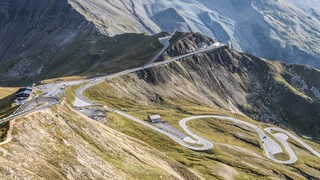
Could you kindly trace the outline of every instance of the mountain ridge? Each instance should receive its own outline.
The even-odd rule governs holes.
[[[8,15],[6,16],[0,16],[0,22],[4,22],[0,30],[0,64],[0,84],[8,86],[27,85],[47,79],[71,76],[78,76],[85,77],[105,73],[113,73],[140,65],[149,60],[162,48],[162,44],[157,39],[165,34],[162,33],[151,36],[141,34],[123,34],[110,37],[102,33],[92,22],[88,21],[69,4],[67,0],[52,0],[44,2],[40,0],[26,1],[28,0],[15,1],[0,1],[0,9],[4,9],[0,13]]]
[[[148,172],[148,178],[154,178],[163,177],[175,179],[200,179],[195,173],[153,148],[143,142],[120,133],[100,123],[91,120],[84,116],[79,115],[66,105],[62,104],[54,107],[27,115],[27,116],[15,119],[14,138],[11,143],[1,146],[2,160],[0,177],[5,179],[9,178],[56,179],[71,179],[76,178],[83,179],[117,179],[138,178],[144,175]]]
[[[297,1],[291,2],[288,1],[284,2],[268,0],[259,0],[235,1],[231,0],[225,1],[191,0],[186,2],[176,0],[168,2],[164,0],[160,1],[128,1],[108,2],[108,5],[101,1],[97,2],[102,6],[98,9],[89,3],[79,0],[78,3],[84,4],[88,7],[87,11],[81,11],[82,15],[98,17],[91,14],[99,14],[100,20],[105,23],[98,23],[97,26],[109,35],[126,32],[141,32],[154,33],[162,31],[172,32],[177,31],[188,31],[199,32],[208,36],[218,41],[226,43],[230,40],[235,50],[246,52],[272,60],[280,60],[289,63],[307,64],[319,68],[320,66],[319,56],[320,52],[320,45],[317,40],[320,36],[319,28],[320,30],[319,10],[315,7],[320,6],[320,2],[314,1],[315,5],[307,4],[302,6]],[[118,25],[110,28],[101,27],[101,24]],[[113,7],[117,7],[119,11],[112,11]],[[73,6],[77,9],[76,5]]]
[[[207,35],[217,41],[224,42],[231,41],[234,49],[243,51],[273,60],[280,60],[291,63],[308,64],[317,67],[319,43],[315,40],[320,37],[317,31],[317,10],[309,5],[296,12],[295,17],[299,17],[299,23],[289,18],[288,11],[283,5],[268,0],[260,1],[243,1],[239,4],[235,4],[232,0],[222,2],[199,0],[190,0],[187,7],[184,2],[172,1],[172,4],[162,1],[101,1],[90,2],[81,0],[64,0],[41,2],[37,0],[29,1],[4,1],[0,3],[1,14],[0,23],[0,38],[4,40],[0,42],[0,76],[2,85],[15,85],[19,82],[30,83],[62,76],[85,76],[95,74],[110,73],[127,68],[129,64],[142,65],[138,61],[146,61],[154,55],[151,51],[157,51],[162,47],[157,38],[162,34],[157,34],[153,36],[143,36],[121,33],[133,33],[142,32],[152,34],[164,30],[170,32],[179,30],[184,31],[197,31]],[[137,52],[133,47],[142,45],[138,43],[144,43],[150,54],[145,57],[142,51],[122,58],[120,63],[123,68],[116,67],[117,55],[109,51],[125,54],[129,51]],[[120,40],[123,44],[117,42],[118,48],[127,47],[123,52],[112,50],[111,44]],[[276,10],[268,11],[271,7],[280,8],[281,16],[277,16]],[[300,21],[305,15],[307,24],[303,27]],[[289,6],[294,11],[299,3],[295,2]],[[168,13],[173,14],[179,19],[166,17]],[[199,14],[189,17],[196,9]],[[134,59],[134,62],[128,63],[125,59]],[[98,72],[93,71],[95,67],[99,67]],[[258,54],[254,48],[260,49]],[[289,24],[283,21],[289,19]],[[236,16],[240,22],[235,21]],[[190,8],[186,11],[183,7]],[[262,11],[266,17],[261,15]],[[301,36],[296,35],[301,32]]]
[[[119,82],[114,85],[128,96],[138,98],[142,104],[151,102],[156,98],[169,99],[179,101],[182,99],[231,111],[238,113],[244,113],[254,119],[261,120],[265,122],[281,124],[305,135],[314,137],[315,139],[319,139],[318,119],[320,103],[320,88],[317,77],[320,77],[320,71],[314,68],[301,65],[290,65],[279,62],[268,61],[249,54],[240,53],[226,47],[211,52],[207,52],[180,59],[179,61],[139,71],[119,78]],[[171,55],[176,56],[185,54],[185,49],[190,49],[199,45],[201,41],[206,41],[206,38],[199,34],[189,33],[190,36],[184,36],[178,35],[181,39],[172,44],[167,50]],[[182,50],[175,47],[181,47],[181,43],[186,45]],[[152,92],[157,95],[150,94],[150,100],[148,94]],[[161,58],[165,61],[166,58]]]
[[[253,21],[254,27],[241,24],[249,32],[270,27],[251,6],[253,1],[242,1],[228,0],[218,3],[210,0],[158,1],[132,0],[128,1],[42,0],[6,0],[0,2],[0,37],[7,37],[0,44],[0,75],[1,85],[29,85],[36,81],[34,98],[29,101],[34,108],[24,107],[19,109],[26,114],[17,114],[2,120],[11,121],[0,125],[1,146],[0,151],[0,177],[4,179],[12,178],[51,179],[235,179],[315,179],[320,176],[319,153],[319,141],[320,91],[320,71],[309,66],[270,61],[248,53],[242,53],[235,50],[240,43],[230,30],[239,25],[229,17],[238,12],[240,21],[249,12],[254,12],[246,21]],[[15,89],[0,88],[0,93],[7,97],[0,100],[0,117],[7,117],[20,106],[11,106],[15,98]],[[224,42],[232,38],[234,50],[199,32],[181,32],[176,30],[192,31],[201,27],[216,29],[212,34]],[[203,12],[203,4],[211,3],[235,10],[228,15],[215,12],[207,5],[208,12]],[[267,29],[258,36],[267,42],[263,47],[278,56],[277,46],[271,47]],[[267,10],[272,7],[278,8],[280,1],[256,0],[257,7],[265,2]],[[163,122],[154,124],[143,121],[153,114],[159,114]],[[312,7],[305,6],[302,14],[317,13]],[[190,121],[180,124],[181,120],[196,116],[198,121]],[[176,32],[148,35],[163,30]],[[287,129],[287,133],[278,132],[277,126]],[[202,147],[198,137],[205,139],[206,146]],[[161,57],[157,55],[167,47],[168,38],[170,44]],[[190,17],[193,12],[200,8],[198,16]],[[280,16],[272,17],[273,11],[269,18],[276,22]],[[232,118],[238,121],[228,122],[224,117]],[[159,62],[150,64],[151,59]],[[294,39],[293,44],[300,40]]]

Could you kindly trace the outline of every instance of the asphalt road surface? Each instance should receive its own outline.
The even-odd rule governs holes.
[[[187,143],[180,138],[167,132],[160,129],[144,121],[134,117],[122,111],[121,111],[109,109],[108,110],[116,113],[120,115],[136,122],[157,132],[167,136],[182,146],[195,151],[202,151],[207,150],[213,148],[213,144],[211,142],[207,141],[199,141],[196,147]],[[200,145],[199,147],[197,146]]]
[[[158,54],[151,60],[146,64],[146,66],[150,65],[156,61],[164,52],[169,46],[170,44],[170,40],[172,36],[169,36],[165,37],[159,38],[160,43],[164,46]]]
[[[28,101],[22,105],[14,113],[7,117],[0,120],[1,122],[2,123],[10,121],[12,118],[21,117],[32,112],[33,112],[45,109],[52,106],[57,104],[58,102],[59,104],[59,99],[52,97],[38,97],[40,98],[33,99],[29,101]]]
[[[282,153],[283,151],[280,145],[277,143],[272,139],[265,134],[264,131],[259,128],[255,125],[248,122],[229,117],[216,115],[202,115],[198,116],[194,116],[183,119],[179,122],[180,126],[189,134],[196,139],[203,141],[203,139],[188,128],[186,124],[187,122],[192,120],[199,119],[213,118],[222,120],[226,120],[232,122],[236,124],[241,124],[246,126],[256,131],[258,134],[262,143],[262,146],[268,158],[272,160],[277,161],[273,156],[273,154]]]
[[[280,132],[275,134],[278,138],[276,139],[282,139],[279,141],[286,143],[288,142],[286,140],[289,138],[291,138],[297,142],[301,145],[306,149],[310,151],[311,153],[320,158],[320,153],[318,152],[310,146],[304,142],[300,139],[289,132],[283,129],[276,127],[268,127],[270,128],[265,128],[265,132],[266,131],[271,134],[273,133],[270,131],[275,131]],[[283,138],[283,135],[285,135],[289,137],[285,139],[280,137],[279,138],[279,133]],[[292,155],[291,153],[290,156]]]
[[[160,129],[144,121],[134,117],[124,112],[108,108],[108,110],[134,121],[162,134],[167,136],[182,146],[197,151],[204,151],[213,148],[213,143],[199,136],[189,129],[186,124],[189,121],[197,119],[209,118],[213,118],[230,121],[236,124],[244,125],[255,130],[258,134],[262,143],[262,146],[268,158],[276,162],[283,164],[291,164],[297,161],[297,157],[290,147],[290,145],[286,142],[289,137],[300,143],[303,147],[307,149],[316,156],[320,157],[319,153],[308,145],[292,134],[280,128],[267,128],[264,130],[268,132],[273,136],[286,148],[286,152],[290,155],[290,159],[287,161],[281,161],[274,158],[274,154],[283,153],[282,147],[265,133],[264,131],[255,125],[248,122],[242,121],[234,118],[216,115],[212,115],[194,116],[183,119],[180,122],[180,126],[192,137],[187,137],[182,139],[174,135]],[[187,54],[172,58],[162,62],[153,63],[162,53],[158,53],[146,66],[127,70],[106,76],[84,80],[69,81],[52,83],[39,86],[37,87],[45,93],[42,96],[36,99],[29,101],[20,107],[15,113],[8,117],[1,120],[1,122],[9,121],[11,118],[22,116],[28,113],[44,109],[59,103],[59,98],[67,86],[80,84],[85,82],[87,83],[76,91],[76,99],[73,106],[84,107],[98,104],[83,96],[83,92],[87,89],[96,85],[106,80],[141,70],[147,68],[163,65],[186,57],[205,52],[213,51],[225,46],[224,44],[216,43],[204,49]],[[163,53],[167,47],[170,37],[166,37],[162,39],[159,39],[162,44],[164,44],[164,48],[160,51]],[[281,133],[274,134],[270,133],[273,129]],[[191,145],[190,142],[196,142],[196,145]]]

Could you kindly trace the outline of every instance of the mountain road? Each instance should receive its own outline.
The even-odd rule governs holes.
[[[312,153],[320,158],[320,154],[301,140],[287,131],[279,128],[267,128],[263,130],[251,123],[230,117],[215,115],[208,115],[194,116],[182,119],[179,123],[183,130],[190,136],[182,139],[176,136],[156,127],[149,123],[132,116],[122,111],[107,108],[107,110],[118,114],[166,136],[170,138],[182,146],[195,151],[203,151],[208,150],[214,147],[214,144],[206,139],[198,135],[188,128],[187,123],[189,121],[197,119],[212,118],[230,121],[235,124],[241,124],[253,129],[258,133],[262,146],[262,148],[268,158],[275,162],[283,164],[290,164],[295,163],[298,159],[286,140],[290,137]],[[106,80],[131,73],[148,68],[164,65],[193,55],[217,50],[225,46],[224,44],[216,43],[204,49],[183,55],[178,56],[162,62],[155,62],[160,56],[169,46],[169,41],[171,37],[165,37],[159,40],[165,47],[149,62],[144,66],[123,71],[113,74],[90,79],[70,81],[52,83],[38,86],[39,89],[44,92],[41,96],[36,99],[32,99],[20,107],[18,111],[8,117],[0,120],[1,122],[5,122],[17,117],[22,116],[28,113],[47,108],[60,102],[59,98],[67,86],[76,85],[83,83],[86,83],[77,90],[75,96],[74,107],[83,107],[99,105],[98,103],[92,101],[84,96],[83,94],[85,90],[98,84]],[[273,155],[284,152],[281,146],[264,132],[264,130],[267,132],[280,142],[286,150],[290,157],[290,159],[286,161],[277,160]],[[280,133],[273,134],[271,133],[272,129],[277,131]],[[196,142],[196,144],[190,143],[192,142]]]

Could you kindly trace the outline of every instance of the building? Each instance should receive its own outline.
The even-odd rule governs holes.
[[[161,116],[159,115],[151,115],[153,116],[148,116],[148,121],[152,123],[157,123],[161,122]]]
[[[16,93],[16,99],[19,101],[25,100],[29,98],[31,95],[33,91],[31,87],[23,87],[25,88],[20,88]]]

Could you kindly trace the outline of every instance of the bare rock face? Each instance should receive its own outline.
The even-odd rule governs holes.
[[[215,41],[210,38],[203,35],[199,33],[190,33],[176,32],[175,34],[170,41],[171,42],[171,46],[164,52],[163,56],[166,56],[173,57],[189,53],[206,48],[213,44]]]
[[[1,170],[0,175],[1,179],[6,179],[10,178],[19,179],[121,179],[133,179],[141,177],[152,179],[166,178],[171,179],[199,179],[196,175],[180,164],[171,159],[144,143],[113,130],[102,124],[98,123],[78,114],[72,110],[64,106],[59,105],[57,110],[45,110],[17,119],[14,131],[14,137],[13,141],[6,145],[0,147]]]

